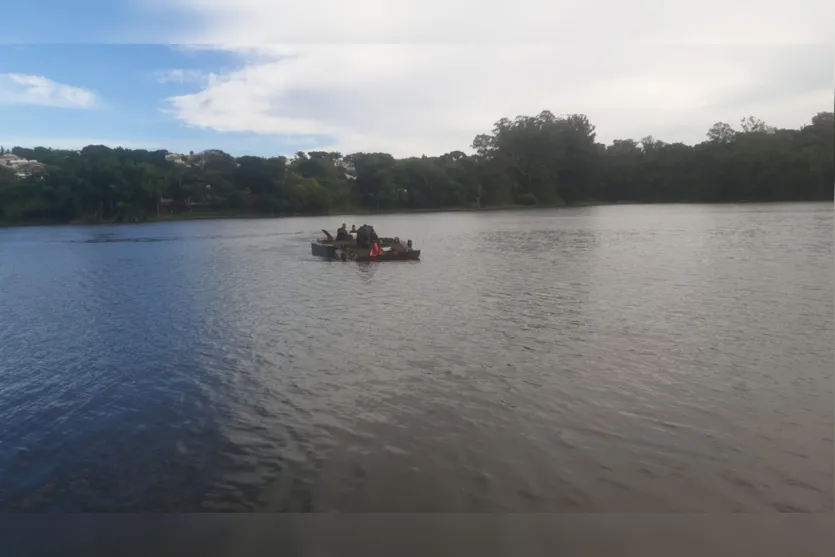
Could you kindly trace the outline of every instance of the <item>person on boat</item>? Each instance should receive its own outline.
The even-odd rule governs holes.
[[[350,239],[350,235],[349,237],[347,230],[347,226],[344,222],[342,225],[337,231],[336,241],[342,241]]]
[[[349,233],[350,236],[355,240],[356,240],[358,231],[357,230],[356,225],[352,225],[352,227]]]
[[[361,248],[365,248],[369,247],[369,233],[367,225],[364,224],[358,229],[356,238],[357,242],[357,247]]]
[[[399,237],[395,237],[392,245],[392,249],[399,253],[406,253],[408,250],[406,244],[401,241]]]
[[[369,240],[371,245],[377,244],[379,240],[379,239],[376,232],[373,227],[374,226],[369,226]]]

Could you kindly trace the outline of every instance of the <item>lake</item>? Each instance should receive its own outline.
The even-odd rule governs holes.
[[[159,223],[142,225],[41,227],[0,230],[0,511],[688,512],[833,512],[833,321],[833,205],[819,204],[610,206],[569,209]],[[361,264],[317,260],[310,253],[310,240],[343,223],[373,224],[380,235],[410,238],[422,251],[422,261]]]

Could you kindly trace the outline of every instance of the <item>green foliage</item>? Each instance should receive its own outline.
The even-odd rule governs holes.
[[[397,159],[385,153],[298,152],[294,158],[234,157],[217,149],[170,158],[168,151],[131,150],[90,144],[79,152],[45,148],[0,150],[45,165],[26,177],[0,164],[0,221],[48,221],[135,222],[174,212],[232,212],[274,215],[315,214],[358,209],[386,210],[519,205],[556,205],[592,202],[692,202],[832,200],[835,177],[835,119],[832,112],[821,112],[799,130],[776,129],[753,117],[743,118],[738,129],[719,121],[708,130],[706,141],[694,146],[660,141],[650,136],[639,140],[616,140],[610,145],[597,144],[595,128],[583,114],[558,117],[546,110],[537,115],[498,120],[489,134],[478,135],[472,142],[473,156],[457,150],[441,156]]]

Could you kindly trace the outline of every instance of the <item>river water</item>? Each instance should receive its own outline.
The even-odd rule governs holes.
[[[827,512],[833,511],[833,204],[667,205],[470,213],[211,221],[96,227],[49,227],[0,230],[0,511],[81,511],[674,512],[678,511]],[[381,235],[411,238],[423,250],[421,262],[363,264],[321,261],[311,256],[309,242],[323,228],[335,229],[343,220],[350,225],[371,222]]]

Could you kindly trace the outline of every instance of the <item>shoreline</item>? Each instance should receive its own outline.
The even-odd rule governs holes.
[[[261,220],[291,218],[329,217],[345,215],[367,216],[374,215],[397,215],[468,212],[487,212],[517,210],[556,209],[569,209],[632,205],[744,205],[790,203],[833,203],[835,200],[797,200],[793,201],[736,201],[702,202],[669,201],[663,202],[603,202],[589,201],[568,205],[564,204],[542,205],[507,205],[480,207],[463,207],[418,209],[350,210],[322,213],[307,213],[283,215],[271,215],[251,213],[180,213],[156,216],[137,222],[97,222],[36,220],[26,221],[0,221],[0,228],[13,228],[47,226],[97,226],[128,225],[209,220]]]

